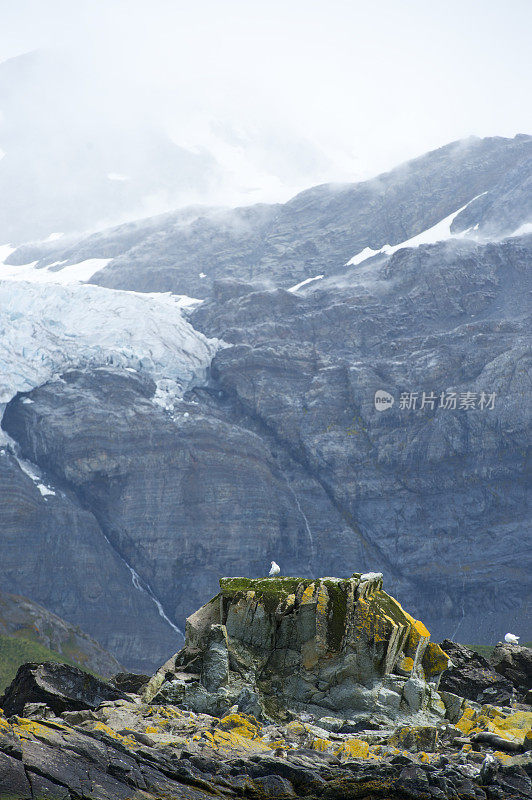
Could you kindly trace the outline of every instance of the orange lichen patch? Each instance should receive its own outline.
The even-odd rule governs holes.
[[[159,732],[159,728],[153,725],[149,725],[151,726],[147,726],[145,729],[146,734],[155,734]]]
[[[104,732],[112,738],[116,740],[129,747],[138,746],[138,742],[130,736],[123,736],[119,734],[109,726],[104,723],[100,722],[95,722],[92,729],[98,730]]]
[[[317,737],[312,740],[311,748],[316,751],[329,753],[339,758],[379,759],[377,752],[365,741],[360,739],[348,739],[340,743]]]
[[[356,601],[354,619],[354,625],[357,637],[367,641],[372,640],[376,642],[384,642],[388,639],[393,627],[393,621],[384,614],[380,612],[379,608],[375,604],[361,598]]]
[[[29,738],[33,737],[40,738],[45,738],[50,736],[50,728],[34,720],[29,719],[17,716],[13,726],[13,731],[21,738]],[[54,724],[54,728],[59,730],[63,733],[70,733],[70,727],[58,724]]]
[[[517,711],[507,716],[495,718],[492,723],[496,733],[506,739],[510,737],[512,741],[521,742],[532,729],[532,712]]]
[[[448,668],[449,657],[437,643],[428,642],[425,649],[422,660],[422,664],[425,675],[428,678],[433,677],[441,673]]]
[[[413,670],[414,666],[414,662],[413,658],[409,656],[405,656],[397,663],[397,668],[403,672],[409,673]]]
[[[157,709],[150,708],[148,715],[151,716],[157,713],[157,716],[165,717],[169,719],[176,718],[182,718],[184,715],[182,711],[175,707],[163,706],[157,706]]]
[[[413,626],[416,631],[420,637],[425,638],[430,638],[430,633],[424,624],[419,620],[415,620]]]
[[[420,656],[421,658],[430,637],[430,633],[424,624],[420,621],[412,617],[408,612],[404,612],[407,619],[411,626],[407,641],[404,649],[406,655],[412,657],[415,664],[418,663]]]
[[[513,757],[513,755],[512,754],[500,751],[494,751],[493,756],[503,763],[509,762]]]
[[[256,739],[259,735],[261,728],[255,717],[236,713],[230,714],[222,718],[216,729],[223,731],[229,731],[249,739]]]
[[[326,589],[321,583],[318,588],[317,599],[317,614],[323,615],[327,613],[328,598],[328,594]]]

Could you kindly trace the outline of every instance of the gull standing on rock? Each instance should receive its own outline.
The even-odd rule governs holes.
[[[511,633],[506,633],[505,637],[504,638],[506,643],[517,645],[518,645],[520,637],[515,635]]]
[[[269,576],[271,577],[279,575],[280,571],[280,567],[279,566],[276,562],[272,561],[271,563],[271,567],[269,572]]]

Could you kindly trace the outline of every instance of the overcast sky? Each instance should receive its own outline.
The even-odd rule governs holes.
[[[519,132],[532,132],[530,32],[532,28],[531,0],[324,0],[187,0],[0,0],[0,61],[42,47],[68,47],[93,91],[95,113],[123,113],[164,126],[176,142],[190,148],[209,148],[221,161],[262,190],[261,199],[285,199],[286,193],[322,180],[354,180],[369,176],[451,140],[475,134],[512,136]]]

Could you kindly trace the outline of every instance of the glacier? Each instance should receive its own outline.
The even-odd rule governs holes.
[[[172,394],[177,396],[191,386],[204,380],[214,354],[224,344],[197,331],[185,320],[183,298],[169,293],[141,293],[109,289],[93,285],[76,283],[65,285],[8,279],[0,281],[0,408],[19,392],[27,392],[72,366],[120,366],[149,374],[160,387],[172,386]]]

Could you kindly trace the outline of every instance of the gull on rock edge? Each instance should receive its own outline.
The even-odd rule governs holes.
[[[276,562],[272,561],[271,563],[271,567],[269,573],[270,577],[274,576],[279,575],[280,571],[280,567],[279,566]]]
[[[511,633],[506,633],[505,637],[504,638],[506,643],[518,645],[520,637],[515,635]]]

